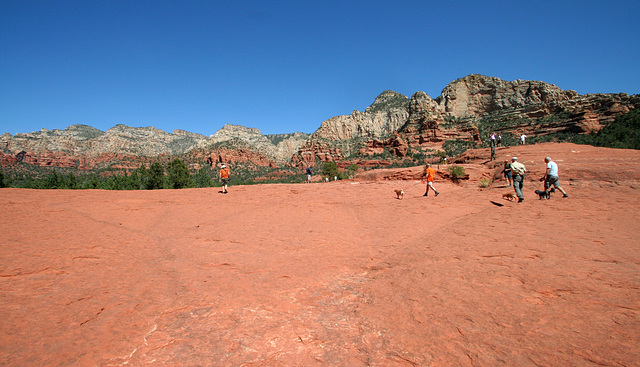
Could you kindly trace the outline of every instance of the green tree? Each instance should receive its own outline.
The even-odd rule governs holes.
[[[73,172],[70,172],[67,176],[64,182],[64,188],[69,189],[77,189],[78,185],[77,180]]]
[[[162,189],[164,184],[164,167],[158,162],[154,162],[150,167],[147,173],[145,183],[145,189],[150,190],[158,189]]]
[[[356,174],[356,173],[359,169],[359,166],[353,163],[349,165],[347,169],[348,171],[348,176],[349,178],[353,178]]]
[[[209,168],[205,166],[200,169],[194,176],[194,186],[199,188],[206,187],[211,187],[212,183],[210,175],[210,170]]]
[[[193,186],[193,181],[188,169],[187,165],[181,160],[176,158],[168,164],[167,169],[167,176],[168,184],[169,188],[174,189],[188,188]]]
[[[107,178],[101,182],[100,187],[101,188],[109,190],[124,190],[128,189],[128,180],[126,175],[115,174]]]
[[[90,179],[88,183],[88,188],[93,189],[97,189],[99,186],[100,182],[97,176],[93,175]]]
[[[575,140],[576,143],[585,144],[596,146],[605,147],[631,149],[640,149],[640,109],[635,109],[623,115],[619,115],[613,122],[604,127],[596,133],[578,136]]]
[[[335,162],[325,162],[323,165],[322,176],[324,177],[328,177],[331,181],[336,176],[338,176],[338,172],[337,165]]]
[[[127,177],[127,189],[130,190],[137,190],[141,189],[142,185],[140,177],[137,170],[133,170]]]
[[[62,184],[62,182],[61,178],[56,172],[55,167],[52,172],[48,175],[43,184],[43,188],[46,189],[56,189],[61,188]]]
[[[137,172],[139,182],[139,186],[138,189],[146,189],[148,176],[147,171],[143,163],[138,169],[133,172]]]
[[[3,172],[1,170],[0,172],[0,188],[6,187],[6,185]]]

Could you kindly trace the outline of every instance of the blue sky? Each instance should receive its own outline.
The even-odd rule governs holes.
[[[390,89],[409,96],[422,90],[435,99],[447,84],[463,76],[476,73],[511,80],[539,80],[581,93],[640,93],[640,2],[636,1],[306,1],[237,1],[1,0],[0,5],[0,132],[18,133],[49,129],[63,129],[73,124],[86,124],[104,131],[120,123],[135,127],[152,126],[170,132],[177,128],[210,136],[227,123],[257,128],[264,134],[315,131],[325,119],[367,108],[382,91]]]

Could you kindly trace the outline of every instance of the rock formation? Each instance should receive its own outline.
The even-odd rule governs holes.
[[[86,125],[72,125],[63,130],[47,130],[13,135],[6,133],[0,136],[0,164],[5,165],[20,161],[41,166],[74,167],[85,169],[109,166],[110,162],[119,166],[130,167],[160,156],[183,156],[196,149],[209,152],[203,155],[216,156],[220,150],[226,150],[225,155],[237,160],[270,166],[292,164],[296,166],[348,159],[353,161],[386,152],[400,159],[406,156],[410,150],[421,151],[440,149],[445,141],[460,140],[481,143],[490,132],[515,135],[525,133],[529,138],[566,132],[585,133],[597,131],[620,115],[638,107],[640,96],[624,94],[595,94],[581,95],[544,82],[523,80],[505,81],[498,78],[473,74],[452,82],[444,88],[440,96],[434,99],[419,90],[410,98],[393,91],[383,91],[365,111],[353,111],[350,115],[336,116],[322,122],[317,130],[311,135],[301,133],[264,135],[257,129],[227,124],[210,137],[181,130],[170,133],[151,127],[133,127],[118,125],[104,132]],[[376,160],[367,158],[368,165]]]
[[[630,96],[624,93],[616,94],[594,94],[580,95],[574,91],[561,89],[554,85],[539,81],[517,80],[510,82],[493,77],[488,77],[474,74],[454,81],[445,88],[437,100],[444,112],[455,118],[476,120],[488,117],[506,122],[521,120],[521,125],[508,126],[501,130],[509,132],[523,132],[535,135],[542,135],[563,131],[569,131],[578,133],[598,131],[601,127],[610,122],[618,115],[636,107],[640,101],[640,95]],[[526,122],[535,119],[542,119],[552,117],[554,121],[544,124],[532,124]]]
[[[297,132],[290,134],[263,135],[259,129],[246,127],[238,125],[225,124],[223,127],[210,137],[208,143],[218,143],[235,139],[240,140],[279,163],[283,163],[289,161],[292,155],[303,145],[309,135]]]
[[[637,107],[640,101],[640,96],[624,94],[597,94],[579,95],[576,91],[563,90],[554,85],[539,81],[518,80],[509,82],[497,78],[473,74],[452,82],[444,88],[440,96],[434,99],[423,92],[416,92],[407,103],[399,103],[398,93],[386,91],[364,112],[354,111],[351,115],[334,117],[324,122],[292,160],[311,163],[315,157],[325,161],[328,152],[347,140],[357,138],[371,138],[359,147],[360,154],[376,154],[386,150],[400,158],[406,154],[405,146],[421,149],[439,149],[443,142],[450,140],[464,140],[479,143],[491,132],[518,135],[523,133],[531,137],[548,135],[561,132],[578,133],[588,133],[597,131],[617,116]],[[330,158],[336,160],[344,159],[343,155],[337,154]],[[396,103],[390,106],[388,101],[394,99]],[[390,137],[395,130],[399,134]]]
[[[76,167],[80,169],[91,169],[104,167],[105,160],[120,166],[137,168],[145,159],[139,158],[152,158],[162,156],[181,156],[195,149],[209,149],[223,142],[230,142],[231,148],[243,146],[231,155],[240,161],[249,161],[267,165],[287,162],[305,141],[308,135],[302,133],[282,134],[272,138],[262,135],[259,130],[235,125],[226,125],[215,134],[210,137],[181,130],[175,130],[172,134],[153,127],[131,127],[124,125],[118,125],[104,132],[86,125],[72,125],[65,129],[43,130],[13,135],[6,133],[0,136],[0,161],[3,165],[15,163],[19,161],[38,166],[69,167]],[[235,144],[239,140],[244,144]]]

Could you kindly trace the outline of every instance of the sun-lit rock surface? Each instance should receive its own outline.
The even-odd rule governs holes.
[[[440,166],[435,184],[442,195],[422,197],[421,167],[366,172],[354,180],[328,183],[232,186],[228,195],[219,194],[215,188],[147,191],[85,191],[0,189],[0,366],[86,365],[91,366],[321,366],[583,366],[640,364],[640,241],[640,152],[564,144],[542,144],[497,150],[498,162],[516,154],[529,170],[523,204],[502,200],[502,193],[513,191],[498,181],[489,189],[478,188],[479,179],[493,176],[497,168],[479,151],[465,167],[471,178],[458,185],[442,179],[447,167]],[[534,194],[548,154],[559,164],[561,182],[571,197],[539,200]],[[393,189],[404,188],[405,198],[397,201]]]

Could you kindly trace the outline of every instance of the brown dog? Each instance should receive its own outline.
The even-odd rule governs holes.
[[[397,199],[403,199],[404,195],[404,193],[403,189],[396,189],[394,190],[397,196]]]
[[[504,193],[502,196],[503,198],[512,201],[510,200],[514,200],[516,199],[516,195],[513,193]]]

